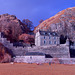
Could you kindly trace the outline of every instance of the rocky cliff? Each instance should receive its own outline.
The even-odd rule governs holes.
[[[60,37],[60,35],[62,35],[67,36],[71,41],[75,41],[75,7],[71,7],[73,8],[68,8],[62,11],[61,11],[54,16],[44,21],[35,28],[34,30],[35,34],[38,30],[45,30],[54,31],[58,33]]]

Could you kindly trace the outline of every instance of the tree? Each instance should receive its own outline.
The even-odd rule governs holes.
[[[34,35],[30,35],[25,33],[26,34],[23,34],[19,36],[19,40],[21,40],[26,43],[33,44],[34,42]]]
[[[32,31],[34,27],[33,26],[32,20],[31,22],[29,19],[23,19],[22,21],[23,25],[22,29],[23,27],[23,30],[27,30],[28,32]]]
[[[14,42],[18,41],[18,36],[22,34],[22,30],[20,26],[21,25],[20,20],[17,19],[16,16],[12,15],[5,14],[1,15],[3,17],[0,17],[0,30],[6,38],[12,42]]]

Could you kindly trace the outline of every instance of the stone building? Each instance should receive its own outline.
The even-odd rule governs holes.
[[[35,45],[38,46],[53,45],[57,45],[60,44],[60,37],[56,34],[58,33],[47,31],[38,31],[35,36]]]

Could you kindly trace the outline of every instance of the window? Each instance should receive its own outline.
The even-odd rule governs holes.
[[[43,34],[45,35],[45,31]]]
[[[51,38],[49,35],[49,40]]]
[[[49,44],[51,44],[51,41],[49,41]]]
[[[54,41],[54,44],[56,44],[56,41]]]
[[[52,34],[55,35],[55,33]]]
[[[44,38],[45,40],[45,35]]]
[[[31,55],[30,58],[31,59],[32,59]]]
[[[46,42],[47,41],[44,41],[44,45]]]
[[[56,37],[53,38],[56,39]]]
[[[75,47],[75,43],[74,41],[74,45]]]
[[[51,34],[49,33],[48,33],[49,35]]]

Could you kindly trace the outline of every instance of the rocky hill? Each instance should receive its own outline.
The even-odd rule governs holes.
[[[17,40],[19,35],[23,33],[22,32],[20,25],[21,25],[20,20],[17,19],[15,15],[3,14],[4,15],[0,15],[0,32],[3,32],[6,37],[10,40],[12,41],[16,41]]]
[[[61,11],[54,16],[44,21],[35,28],[34,30],[35,34],[38,30],[45,30],[54,31],[58,33],[60,37],[60,35],[68,36],[69,37],[71,41],[75,41],[75,7],[71,7],[73,8],[68,8],[62,11]]]
[[[2,35],[8,39],[9,41],[11,41],[11,42],[16,42],[20,40],[25,40],[25,39],[19,39],[20,36],[22,38],[23,37],[22,34],[24,34],[24,33],[27,34],[28,33],[28,28],[27,27],[25,27],[26,25],[23,23],[19,19],[17,19],[17,17],[15,15],[3,14],[3,15],[0,15],[0,32],[2,32]],[[27,42],[24,43],[31,43],[28,40],[30,40],[30,38],[29,38],[26,40]],[[28,37],[29,36],[29,34],[28,35],[24,35],[24,37]],[[23,32],[25,32],[23,33]],[[33,39],[33,38],[32,38]]]

